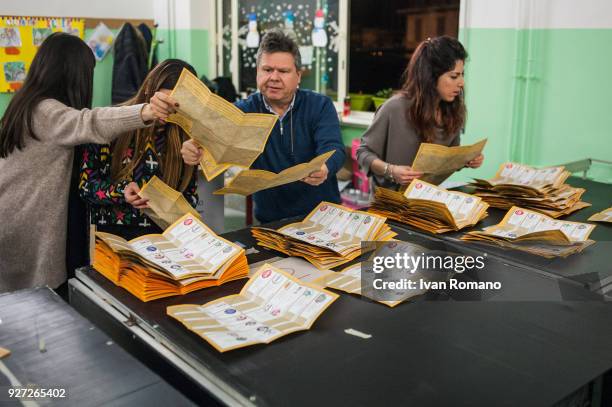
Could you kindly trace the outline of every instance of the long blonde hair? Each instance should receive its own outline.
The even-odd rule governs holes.
[[[152,126],[132,131],[114,141],[111,145],[112,158],[111,163],[111,177],[114,182],[129,178],[132,173],[144,156],[145,148],[148,143],[155,145],[156,129]],[[171,187],[181,192],[186,189],[193,175],[194,167],[183,162],[180,152],[183,142],[188,139],[187,134],[178,125],[171,123],[166,123],[166,145],[164,154],[158,158],[163,181]],[[167,59],[158,65],[147,75],[137,94],[121,105],[133,105],[148,102],[155,92],[161,89],[173,89],[184,67],[195,75],[196,73],[193,67],[185,62],[177,59]],[[123,163],[126,152],[133,143],[134,147],[134,154],[130,162],[126,164]]]

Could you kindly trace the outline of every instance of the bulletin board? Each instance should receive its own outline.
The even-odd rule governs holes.
[[[40,45],[48,35],[54,32],[66,32],[77,36],[83,40],[85,20],[74,18],[28,17],[0,16],[0,93],[14,92],[20,88],[32,61]]]

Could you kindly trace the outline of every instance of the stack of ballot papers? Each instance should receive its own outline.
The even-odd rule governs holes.
[[[187,213],[162,233],[145,235],[129,241],[108,233],[97,232],[93,266],[98,271],[117,285],[122,287],[144,302],[170,296],[180,295],[203,288],[220,285],[226,282],[247,277],[248,267],[246,256],[243,248],[218,236],[196,217]]]
[[[459,230],[466,227],[474,225],[487,216],[488,205],[478,197],[460,192],[447,190],[417,179],[414,179],[403,194],[384,188],[377,188],[375,195],[375,199],[370,208],[369,212],[383,216],[435,234]]]
[[[184,215],[188,213],[199,219],[200,215],[187,201],[182,194],[169,186],[154,175],[142,188],[138,194],[142,198],[148,199],[148,208],[142,209],[142,212],[157,224],[160,228],[165,229],[174,223]]]
[[[354,210],[335,204],[327,202],[321,202],[303,221],[287,225],[277,230],[260,227],[252,227],[252,234],[257,240],[259,245],[281,252],[289,256],[303,257],[319,269],[329,269],[346,263],[361,255],[361,241],[388,241],[396,235],[386,224],[386,217],[365,212]]]
[[[182,323],[185,327],[205,340],[217,350],[222,352],[257,344],[267,344],[278,338],[300,330],[308,330],[320,315],[337,299],[338,295],[311,284],[303,282],[283,271],[268,264],[264,264],[247,283],[239,294],[223,297],[203,305],[186,304],[167,307],[167,314]]]
[[[471,185],[476,187],[475,195],[479,196],[491,206],[496,208],[507,209],[513,206],[518,206],[538,211],[554,218],[566,215],[591,205],[580,200],[585,190],[581,188],[575,188],[563,183],[571,174],[561,166],[538,169],[515,163],[503,163],[494,177],[488,180],[476,179]]]
[[[462,236],[460,240],[485,242],[523,251],[549,258],[558,257],[565,257],[580,252],[595,242],[588,239],[595,226],[590,224],[557,220],[537,212],[517,207],[512,207],[499,224],[488,227],[481,231],[472,231]]]
[[[606,222],[611,222],[612,224],[612,207],[611,207],[593,215],[587,220],[591,221]]]

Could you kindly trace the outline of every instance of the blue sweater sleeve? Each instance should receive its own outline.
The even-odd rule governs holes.
[[[340,126],[337,113],[333,104],[329,98],[325,98],[318,118],[314,127],[314,132],[313,136],[316,144],[316,152],[317,156],[335,149],[335,153],[330,157],[326,163],[330,174],[335,175],[343,165],[346,157],[345,148],[341,136]]]

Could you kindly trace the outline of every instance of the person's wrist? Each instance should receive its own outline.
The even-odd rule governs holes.
[[[385,163],[384,167],[383,176],[385,179],[389,179],[389,168],[390,164],[389,163]]]
[[[144,123],[152,121],[155,118],[153,112],[153,111],[149,103],[145,103],[143,106],[141,110],[141,118]]]
[[[390,173],[390,178],[393,183],[397,183],[394,173],[396,166],[392,165],[391,164]]]

